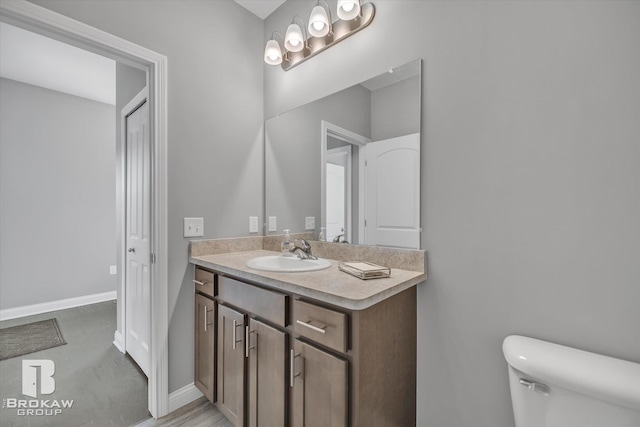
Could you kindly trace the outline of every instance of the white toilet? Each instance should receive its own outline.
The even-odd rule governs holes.
[[[640,364],[588,352],[531,338],[513,335],[506,338],[502,346],[505,359],[508,363],[510,388],[516,427],[640,427]]]

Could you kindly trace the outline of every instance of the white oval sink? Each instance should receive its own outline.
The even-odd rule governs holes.
[[[323,259],[301,259],[296,256],[289,257],[285,257],[281,255],[275,255],[271,256],[264,256],[250,259],[246,264],[249,268],[257,270],[277,272],[304,272],[321,270],[329,268],[331,265],[330,261]]]

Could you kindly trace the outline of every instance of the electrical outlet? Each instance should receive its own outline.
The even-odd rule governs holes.
[[[204,236],[203,218],[184,218],[184,237],[200,237]]]
[[[305,230],[315,230],[315,217],[305,217]]]
[[[277,225],[276,216],[269,216],[268,219],[268,231],[271,232],[276,232],[277,230]]]
[[[113,265],[114,266],[110,266],[110,275],[116,275],[117,273],[117,266]]]
[[[258,233],[258,217],[254,216],[250,216],[249,219],[249,233]]]

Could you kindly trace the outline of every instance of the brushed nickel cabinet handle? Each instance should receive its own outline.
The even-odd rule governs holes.
[[[207,306],[203,306],[204,310],[204,329],[205,333],[208,329],[207,326],[211,324],[208,323],[208,312],[214,310],[209,310],[208,311]]]
[[[304,322],[300,320],[296,320],[296,323],[302,326],[304,326],[316,332],[318,332],[325,335],[327,326],[315,326],[309,323],[312,321],[310,321]]]
[[[237,328],[243,326],[243,324],[242,323],[238,324],[237,320],[233,320],[233,333],[232,335],[233,341],[232,347],[235,351],[236,347],[236,344],[242,340],[237,340],[237,335],[236,330]]]
[[[247,324],[245,327],[245,358],[248,358],[249,348],[249,327]]]
[[[250,345],[251,335],[252,334],[256,334],[257,337],[256,331],[253,331],[249,330],[249,326],[247,325],[245,329],[245,357],[248,358],[249,356],[249,351],[256,348],[257,342],[256,340],[256,345],[252,346]]]
[[[295,373],[295,358],[300,357],[300,353],[296,355],[294,349],[290,349],[290,387],[294,387],[294,381],[296,377],[300,376],[302,372]]]
[[[233,320],[233,329],[232,338],[233,344],[232,342],[232,347],[235,351],[236,347],[236,335],[237,321],[235,320]]]
[[[206,285],[206,282],[203,282],[193,279],[193,283],[198,285],[202,286]]]

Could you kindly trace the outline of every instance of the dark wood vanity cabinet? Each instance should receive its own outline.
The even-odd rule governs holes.
[[[217,338],[215,350],[208,359],[213,361],[216,354],[216,406],[237,427],[364,427],[415,426],[416,348],[416,288],[412,287],[363,310],[349,310],[294,294],[277,291],[222,275],[216,275]],[[204,320],[196,315],[196,321],[204,327]],[[206,357],[196,349],[196,359]],[[199,372],[204,372],[203,368],[196,368],[196,384]]]
[[[194,385],[213,403],[215,399],[215,381],[216,369],[214,361],[215,351],[215,338],[216,334],[215,327],[216,312],[213,298],[214,294],[214,274],[202,269],[196,268],[195,280],[194,325],[194,339],[195,343],[194,354]]]

